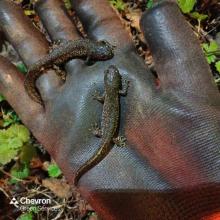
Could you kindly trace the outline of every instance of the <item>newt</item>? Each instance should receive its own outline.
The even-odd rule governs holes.
[[[93,134],[98,137],[102,137],[100,144],[100,146],[93,156],[84,164],[77,170],[74,182],[76,186],[79,180],[82,176],[84,174],[104,159],[110,151],[115,144],[119,146],[125,146],[126,139],[121,136],[116,137],[118,130],[119,125],[120,109],[120,95],[127,95],[128,81],[123,82],[119,71],[116,66],[112,65],[105,71],[104,78],[104,93],[101,97],[97,92],[93,98],[103,103],[103,107],[101,124],[101,128],[100,130],[96,124],[94,131],[93,129]]]
[[[69,60],[78,58],[86,60],[87,63],[97,61],[102,61],[110,59],[114,56],[114,48],[111,44],[104,40],[100,41],[94,41],[87,39],[80,39],[76,40],[60,40],[59,44],[55,47],[44,57],[40,59],[35,63],[29,67],[24,83],[24,86],[30,98],[43,106],[43,102],[39,93],[35,85],[36,80],[44,73],[46,69],[52,68],[55,65],[59,66],[64,63],[69,61]]]

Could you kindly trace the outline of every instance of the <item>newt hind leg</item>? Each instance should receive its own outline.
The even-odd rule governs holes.
[[[99,101],[100,103],[104,103],[105,97],[105,93],[101,95],[100,92],[99,93],[96,89],[93,95],[93,99]]]
[[[121,147],[125,147],[126,145],[126,138],[122,136],[117,136],[119,137],[113,138],[113,142],[118,146]]]
[[[91,129],[88,130],[92,131],[92,134],[97,137],[102,137],[102,131],[98,125],[97,123],[93,124]]]
[[[51,53],[57,48],[61,47],[61,46],[66,44],[70,41],[68,40],[62,39],[58,39],[54,41],[53,41],[51,46],[49,48],[49,53]]]
[[[55,72],[58,76],[59,77],[64,81],[66,80],[66,73],[58,66],[54,64],[53,67],[53,68],[55,71]]]

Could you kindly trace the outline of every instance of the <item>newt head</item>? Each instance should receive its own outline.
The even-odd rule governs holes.
[[[90,55],[93,60],[106,60],[111,59],[114,55],[114,50],[115,46],[112,45],[108,42],[104,40],[100,40],[102,41],[95,42],[91,49],[91,55]]]
[[[119,71],[116,66],[112,65],[110,65],[106,71],[105,69],[104,82],[107,88],[110,88],[118,91],[119,89],[120,91],[121,83],[121,76],[119,72]]]

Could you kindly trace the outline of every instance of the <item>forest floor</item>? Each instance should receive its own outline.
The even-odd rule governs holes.
[[[8,220],[17,219],[22,220],[41,219],[52,219],[71,220],[69,219],[95,220],[99,219],[93,209],[87,202],[83,200],[78,192],[70,187],[67,183],[59,168],[44,149],[21,122],[17,115],[1,94],[0,97],[0,141],[3,136],[9,138],[0,144],[0,220]],[[213,74],[214,79],[217,85],[220,86],[220,2],[217,0],[179,0],[179,6],[200,42]],[[139,21],[142,13],[154,6],[153,0],[108,0],[112,5],[120,14],[127,29],[131,34],[139,54],[154,71],[154,66],[151,54],[147,47],[139,26]],[[15,196],[33,198],[50,198],[52,203],[47,211],[41,210],[36,206],[31,206],[28,210],[20,211],[13,205],[8,204]],[[0,54],[6,57],[17,66],[21,73],[26,74],[27,70],[12,46],[6,40],[0,46],[1,52]],[[34,0],[12,0],[23,8],[25,13],[45,35],[45,31],[37,15],[34,10]],[[67,9],[70,15],[74,15],[69,0],[64,0]],[[14,135],[15,132],[20,135]],[[16,144],[17,148],[13,148]],[[21,136],[23,141],[21,142]]]

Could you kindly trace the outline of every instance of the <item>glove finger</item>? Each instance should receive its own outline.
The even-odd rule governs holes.
[[[112,44],[116,46],[118,50],[121,50],[133,47],[132,41],[129,35],[125,30],[119,17],[116,12],[112,8],[107,0],[73,0],[72,3],[75,10],[83,25],[83,26],[89,37],[93,39],[103,40],[103,39],[107,40]]]
[[[63,2],[59,0],[40,0],[36,5],[35,9],[38,14],[48,33],[53,41],[56,41],[61,39],[68,40],[75,40],[81,38],[78,31],[76,27],[71,20],[69,15],[68,15],[67,11]],[[75,67],[70,69],[74,69],[74,72],[78,71],[83,65],[84,63],[83,61],[78,59],[74,59],[66,64],[66,69],[68,70],[71,66]],[[71,74],[73,74],[73,71],[70,71]]]
[[[7,59],[1,56],[0,57],[0,90],[1,92],[11,104],[12,106],[24,123],[30,127],[30,129],[38,130],[41,129],[41,126],[44,120],[42,120],[43,118],[43,113],[42,115],[43,110],[42,106],[41,106],[30,99],[25,90],[23,85],[24,77],[23,75],[19,73],[15,66],[10,63]],[[33,120],[33,118],[35,119],[37,120]]]
[[[75,26],[72,22],[70,18],[63,2],[59,0],[41,0],[36,3],[35,7],[36,11],[40,17],[41,20],[51,37],[54,41],[62,39],[71,40],[72,40],[80,38],[80,36]]]
[[[163,90],[169,89],[177,91],[179,90],[185,93],[193,93],[202,97],[216,98],[218,94],[217,88],[212,81],[211,71],[205,58],[198,40],[185,20],[175,3],[167,2],[163,2],[147,12],[143,16],[140,23],[146,39],[152,52],[155,64],[155,68],[159,76]]]
[[[0,0],[0,27],[5,34],[7,39],[14,47],[26,65],[29,66],[34,63],[41,58],[45,56],[48,52],[49,45],[44,36],[36,29],[28,18],[24,14],[20,7],[19,7],[12,2],[5,0]],[[45,75],[38,80],[37,86],[40,91],[43,100],[47,100],[53,93],[54,95],[56,90],[57,92],[57,87],[61,87],[60,86],[62,82],[54,72],[50,70],[49,74]]]

